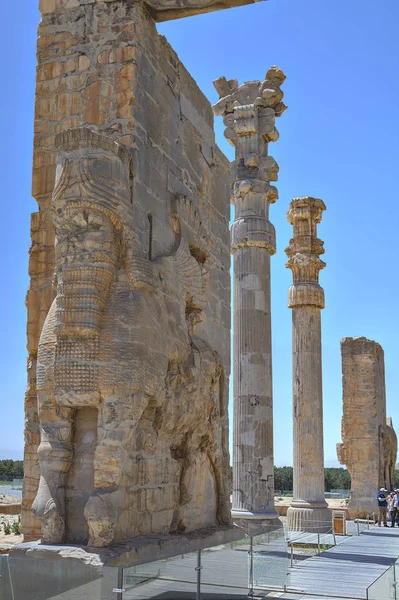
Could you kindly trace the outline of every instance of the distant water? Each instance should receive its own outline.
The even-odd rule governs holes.
[[[19,499],[23,498],[22,497],[22,490],[20,489],[14,489],[13,490],[12,485],[0,485],[0,495],[3,494],[14,496]]]

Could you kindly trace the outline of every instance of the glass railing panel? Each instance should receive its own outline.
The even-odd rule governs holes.
[[[267,590],[285,590],[289,585],[289,562],[288,547],[283,528],[252,538],[253,558],[253,588]]]
[[[218,599],[231,598],[235,600],[243,598],[247,599],[249,587],[248,588],[250,557],[250,543],[248,538],[243,540],[230,543],[206,549],[201,551],[201,597],[205,600],[212,598]]]
[[[8,562],[10,571],[12,594],[8,599],[7,595],[4,600],[119,600],[117,593],[112,591],[118,587],[118,568],[107,568],[86,564],[83,560],[61,557],[45,558],[46,549],[43,549],[43,557],[30,560],[28,557],[16,558],[10,557]]]
[[[142,600],[159,599],[161,595],[166,599],[172,598],[175,600],[196,600],[197,573],[196,569],[197,563],[197,552],[185,554],[163,560],[156,561],[123,569],[123,600]]]
[[[157,600],[161,598],[177,600],[197,600],[199,589],[203,600],[215,599],[222,600],[246,600],[251,589],[260,598],[266,597],[268,590],[283,590],[287,584],[287,554],[282,530],[252,538],[166,559],[122,569],[115,567],[104,567],[94,561],[92,556],[86,560],[73,555],[75,549],[69,548],[67,557],[61,550],[59,554],[44,547],[34,552],[34,557],[22,556],[0,557],[0,600]]]
[[[8,555],[0,555],[0,600],[12,600],[12,594],[11,583],[9,574]]]
[[[367,588],[366,595],[367,600],[396,600],[395,566],[392,565],[372,584]]]

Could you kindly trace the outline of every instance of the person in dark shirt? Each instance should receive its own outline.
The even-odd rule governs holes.
[[[388,528],[387,521],[387,497],[386,495],[387,491],[385,488],[381,488],[379,494],[377,495],[378,511],[378,524],[379,528],[381,525],[381,521],[383,521],[384,526]]]

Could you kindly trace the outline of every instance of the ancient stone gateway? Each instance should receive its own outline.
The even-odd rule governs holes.
[[[341,339],[343,403],[342,432],[342,443],[337,444],[337,452],[340,463],[346,465],[351,476],[351,489],[348,507],[350,518],[363,517],[376,511],[376,496],[378,489],[384,486],[389,490],[393,488],[394,474],[397,452],[397,438],[393,428],[391,418],[386,416],[386,401],[384,355],[382,347],[377,343],[364,337]]]
[[[287,514],[290,528],[295,530],[320,532],[331,529],[331,513],[325,500],[324,491],[323,411],[322,392],[321,310],[324,306],[324,290],[319,284],[319,273],[326,265],[319,257],[324,252],[323,243],[317,236],[317,226],[326,207],[321,199],[308,197],[292,199],[287,216],[288,220],[293,226],[293,236],[286,251],[289,258],[286,266],[292,270],[293,284],[289,290],[288,305],[292,310],[292,346],[294,452],[294,479],[293,500]]]
[[[215,114],[224,116],[225,136],[235,147],[235,178],[232,201],[235,207],[235,220],[232,227],[231,248],[234,258],[234,418],[233,457],[233,517],[235,522],[256,527],[263,521],[276,521],[278,515],[274,507],[273,414],[271,332],[270,257],[275,253],[275,230],[269,219],[269,204],[275,202],[278,197],[277,189],[270,183],[278,180],[278,164],[268,153],[268,143],[279,139],[274,120],[286,110],[281,87],[286,75],[277,67],[270,67],[264,81],[251,81],[238,86],[237,80],[228,81],[223,77],[214,82],[221,99],[213,108]]]
[[[230,314],[229,249],[230,164],[215,144],[211,107],[164,38],[157,34],[154,22],[238,4],[243,2],[156,2],[147,4],[125,0],[40,0],[42,19],[39,28],[33,190],[40,211],[32,216],[31,283],[27,298],[28,314],[29,387],[26,399],[26,430],[23,526],[26,540],[40,538],[49,543],[76,543],[102,547],[137,535],[183,533],[205,528],[229,527],[231,520],[229,499],[228,398]],[[273,137],[275,108],[263,108],[262,135]],[[262,167],[267,182],[273,179],[275,165],[267,161]],[[268,199],[263,188],[254,195],[266,211]],[[265,480],[272,475],[272,457],[266,457]],[[270,408],[263,429],[271,431]]]

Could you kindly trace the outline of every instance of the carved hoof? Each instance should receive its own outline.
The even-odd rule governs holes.
[[[114,538],[114,528],[112,524],[102,522],[98,522],[90,521],[89,526],[90,538],[89,536],[88,546],[100,548],[108,546],[113,542]]]
[[[42,543],[53,544],[59,544],[63,542],[65,533],[65,524],[64,520],[60,515],[55,502],[53,498],[48,499],[44,506],[38,495],[33,503],[32,510],[33,512],[41,521],[42,538],[41,539]]]
[[[57,505],[53,497],[48,497],[48,494],[42,493],[40,487],[32,506],[32,511],[41,521],[42,538],[41,539],[42,543],[53,544],[59,544],[63,542],[65,533],[65,523],[59,512]]]
[[[59,544],[63,543],[64,539],[65,531],[65,523],[63,519],[55,509],[45,515],[41,520],[42,537],[41,539],[42,543],[49,544]]]
[[[110,545],[114,539],[114,530],[119,510],[119,492],[102,492],[92,496],[88,501],[85,507],[84,513],[89,527],[89,540],[88,545],[95,547],[104,547]]]
[[[222,503],[219,505],[217,517],[218,519],[218,523],[221,525],[229,525],[232,523],[231,510],[230,501],[228,497],[228,500],[222,504]]]

